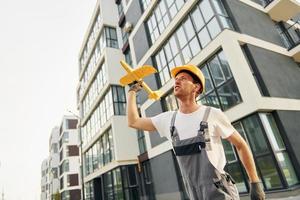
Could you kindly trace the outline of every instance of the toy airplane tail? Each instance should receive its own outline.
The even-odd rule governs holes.
[[[136,81],[140,82],[142,86],[149,95],[148,98],[150,99],[159,100],[161,96],[161,92],[159,91],[153,91],[143,80],[143,78],[149,75],[157,72],[157,71],[154,67],[147,65],[145,65],[141,67],[136,69],[132,69],[125,61],[120,61],[120,62],[122,66],[127,72],[128,74],[124,76],[120,79],[120,84],[123,86],[127,85]]]

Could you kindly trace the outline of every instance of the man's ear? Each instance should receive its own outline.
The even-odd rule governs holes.
[[[197,83],[196,85],[195,83],[195,87],[197,94],[200,94],[202,89],[202,87],[200,83]]]

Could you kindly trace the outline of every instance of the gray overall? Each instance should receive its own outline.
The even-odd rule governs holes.
[[[208,131],[208,125],[207,121],[210,111],[210,107],[206,107],[205,113],[196,137],[180,140],[178,133],[175,126],[174,127],[177,111],[172,115],[171,125],[170,129],[174,152],[178,161],[179,166],[183,177],[184,184],[190,200],[239,200],[239,195],[234,181],[229,174],[223,174],[218,171],[211,163],[208,158],[206,150],[207,151],[211,150],[210,139]]]

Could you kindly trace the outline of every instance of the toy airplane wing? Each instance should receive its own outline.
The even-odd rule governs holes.
[[[148,65],[145,65],[141,67],[134,70],[124,61],[120,61],[121,64],[127,73],[127,75],[123,76],[120,80],[120,84],[124,86],[131,83],[135,81],[139,81],[144,90],[148,93],[148,98],[150,99],[159,100],[161,96],[161,92],[159,90],[155,91],[154,91],[144,82],[142,78],[154,73],[158,71],[153,67]]]
[[[134,70],[130,72],[126,75],[121,78],[120,81],[120,82],[123,86],[131,83],[135,81],[138,81],[143,78],[147,76],[156,72],[158,71],[153,67],[148,65],[145,65],[141,67]]]

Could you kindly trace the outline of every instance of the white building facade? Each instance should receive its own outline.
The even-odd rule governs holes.
[[[64,116],[61,124],[59,130],[59,141],[58,145],[59,151],[59,174],[58,174],[60,186],[59,189],[60,196],[62,200],[77,200],[81,199],[80,166],[79,138],[78,134],[77,125],[78,121],[76,117],[72,116]]]
[[[78,94],[78,108],[80,112],[80,121],[82,144],[83,160],[84,182],[84,199],[103,199],[122,198],[126,196],[131,199],[135,199],[138,194],[137,179],[137,156],[139,153],[138,144],[135,130],[128,128],[125,114],[126,100],[125,89],[119,85],[119,79],[126,73],[121,68],[119,61],[126,59],[121,50],[122,42],[122,34],[118,24],[118,10],[114,1],[108,0],[102,0],[97,2],[94,12],[79,54],[79,81],[77,90]],[[129,182],[129,178],[136,181],[125,186],[123,194],[122,179]]]

